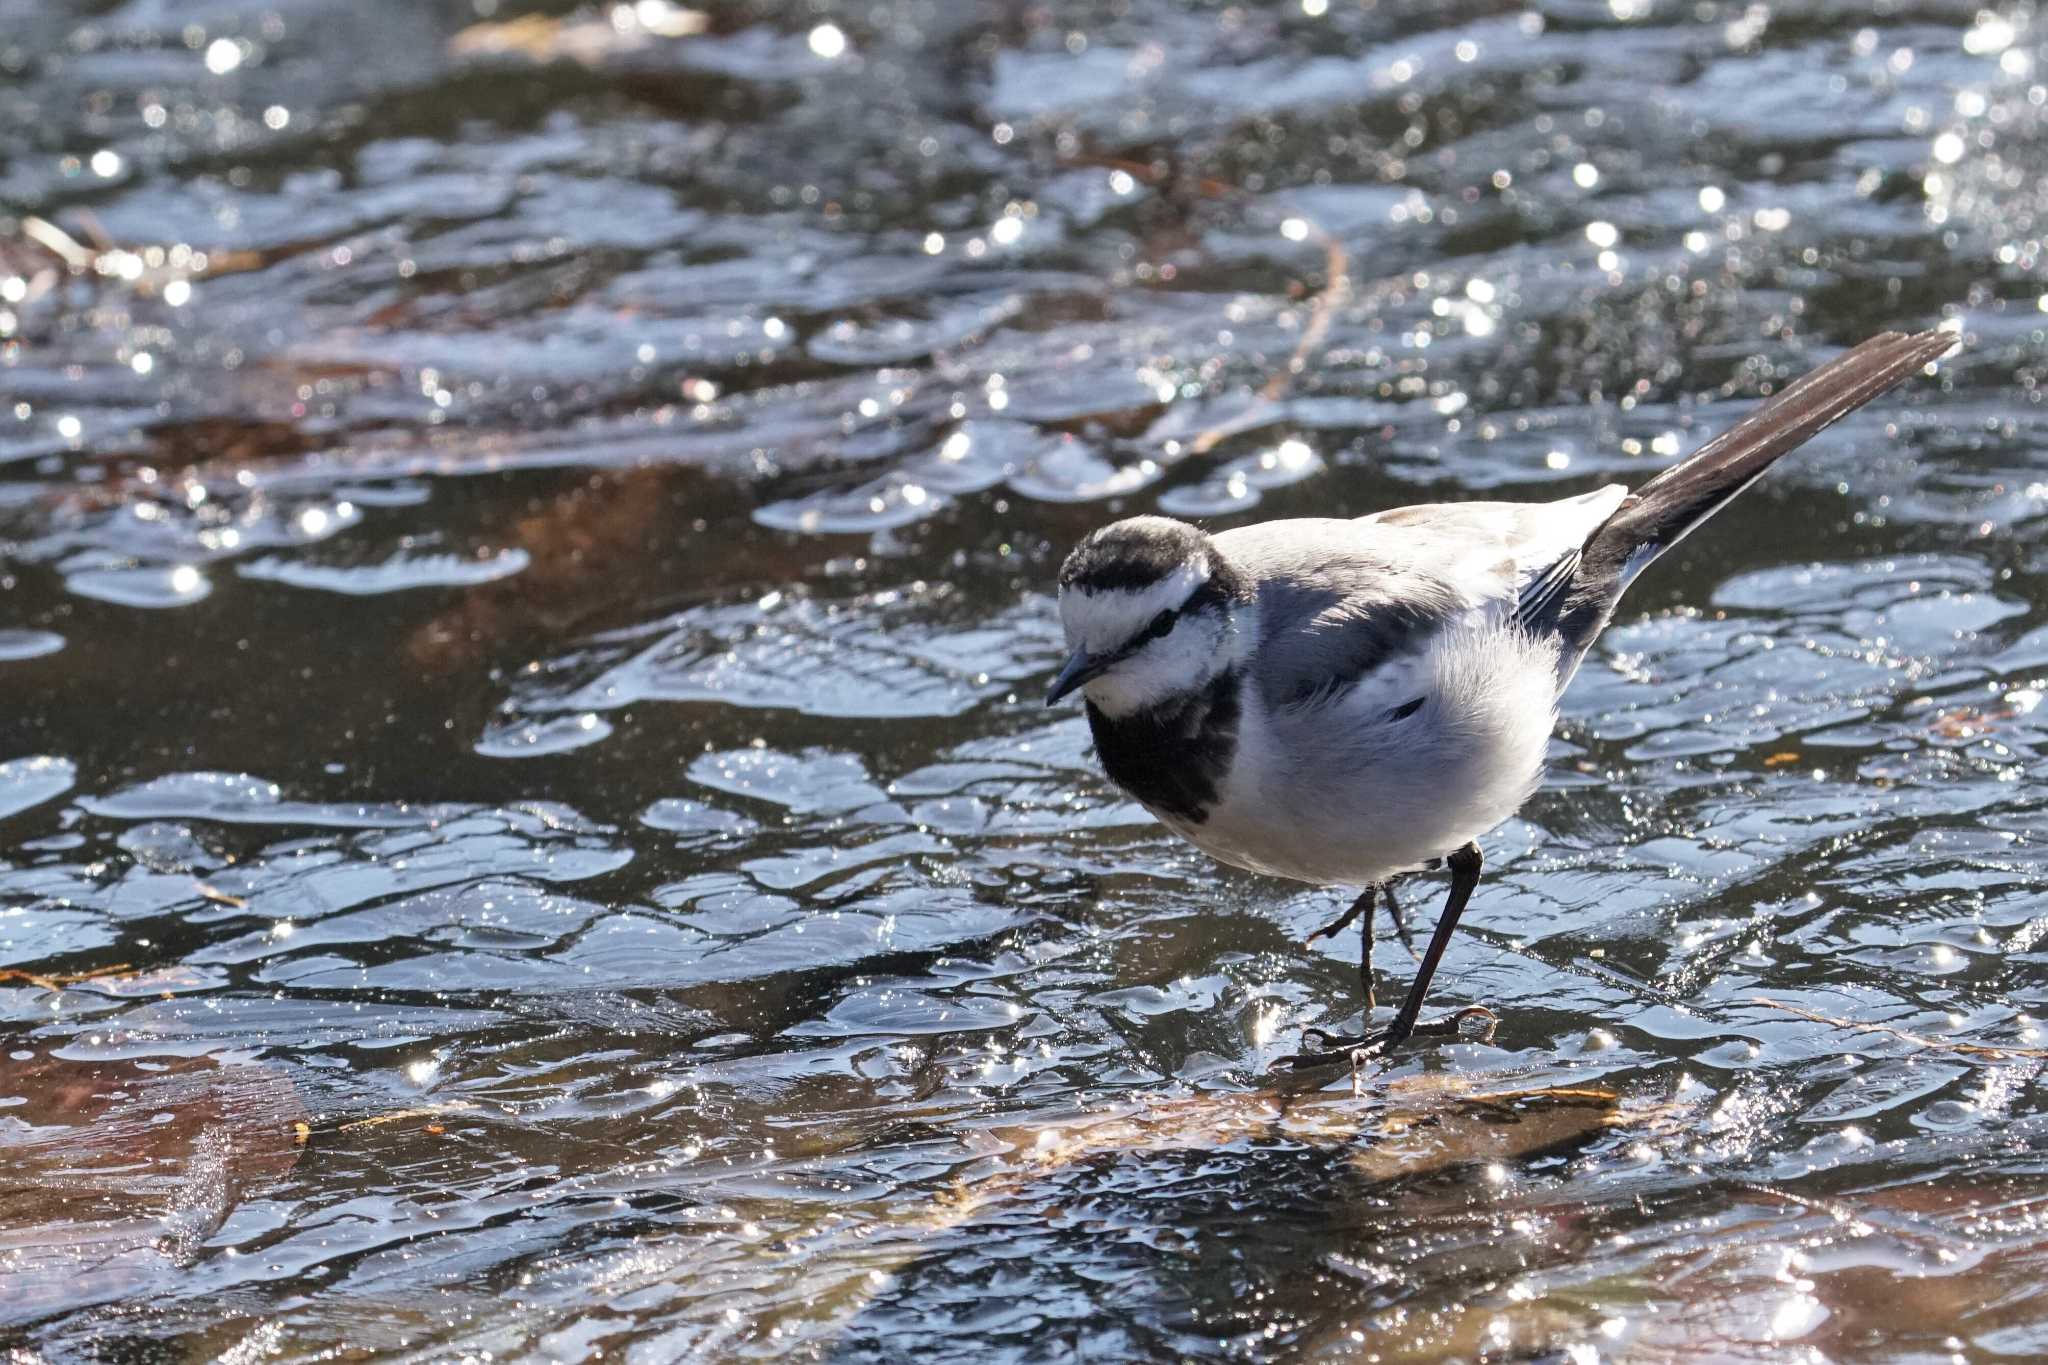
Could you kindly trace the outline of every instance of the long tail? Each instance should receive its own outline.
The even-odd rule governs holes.
[[[1685,460],[1663,471],[1629,496],[1587,540],[1560,623],[1566,640],[1582,649],[1604,625],[1622,591],[1641,570],[1753,483],[1771,464],[1843,416],[1885,393],[1952,349],[1959,339],[1951,332],[1929,331],[1911,335],[1890,332],[1876,336],[1794,382]]]

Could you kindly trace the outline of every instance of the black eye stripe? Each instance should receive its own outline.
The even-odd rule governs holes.
[[[1170,633],[1181,613],[1173,609],[1167,609],[1160,612],[1141,630],[1116,650],[1115,658],[1127,657],[1152,641],[1163,637]]]
[[[1123,657],[1135,652],[1151,641],[1162,638],[1169,633],[1177,620],[1178,614],[1175,610],[1167,609],[1158,613],[1145,628],[1131,638],[1117,652],[1117,657]]]

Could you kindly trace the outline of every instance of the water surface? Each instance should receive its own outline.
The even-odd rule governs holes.
[[[0,1341],[39,1359],[830,1358],[834,1360],[2032,1358],[2048,1350],[2048,1178],[2041,1099],[2048,581],[2041,407],[2048,52],[2031,6],[1301,3],[564,5],[0,0]],[[1647,476],[1781,383],[1878,329],[1954,326],[1968,351],[1825,434],[1643,579],[1571,690],[1548,789],[1489,841],[1489,876],[1439,977],[1438,1002],[1498,1009],[1497,1035],[1406,1052],[1362,1092],[1282,1093],[1266,1070],[1309,1026],[1355,1015],[1354,940],[1303,944],[1340,896],[1218,871],[1105,786],[1077,716],[1038,703],[1060,648],[1047,587],[1066,546],[1111,516],[1160,509],[1216,525],[1463,496],[1550,497]],[[1383,934],[1382,996],[1413,969]]]

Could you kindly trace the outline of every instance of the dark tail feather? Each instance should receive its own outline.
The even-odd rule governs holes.
[[[1843,416],[1893,388],[1954,347],[1960,338],[1949,332],[1929,331],[1911,335],[1887,333],[1874,337],[1796,381],[1686,459],[1657,475],[1634,493],[1586,540],[1571,597],[1561,615],[1564,636],[1581,650],[1603,626],[1622,590],[1644,566],[1675,544],[1755,481],[1771,464]]]
[[[1637,489],[1589,539],[1582,552],[1581,582],[1606,569],[1625,581],[1743,491],[1773,463],[1845,415],[1885,393],[1952,349],[1959,339],[1953,333],[1930,331],[1912,335],[1888,333],[1874,337],[1788,386],[1727,431]]]

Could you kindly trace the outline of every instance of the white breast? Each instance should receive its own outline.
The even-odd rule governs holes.
[[[1477,612],[1469,619],[1440,633],[1405,666],[1403,678],[1371,679],[1319,708],[1267,710],[1248,686],[1236,753],[1219,802],[1200,825],[1169,821],[1179,833],[1220,860],[1246,869],[1321,884],[1363,886],[1447,854],[1506,820],[1540,786],[1550,733],[1556,724],[1557,648]],[[1413,715],[1390,720],[1389,708],[1419,696],[1426,700]]]

